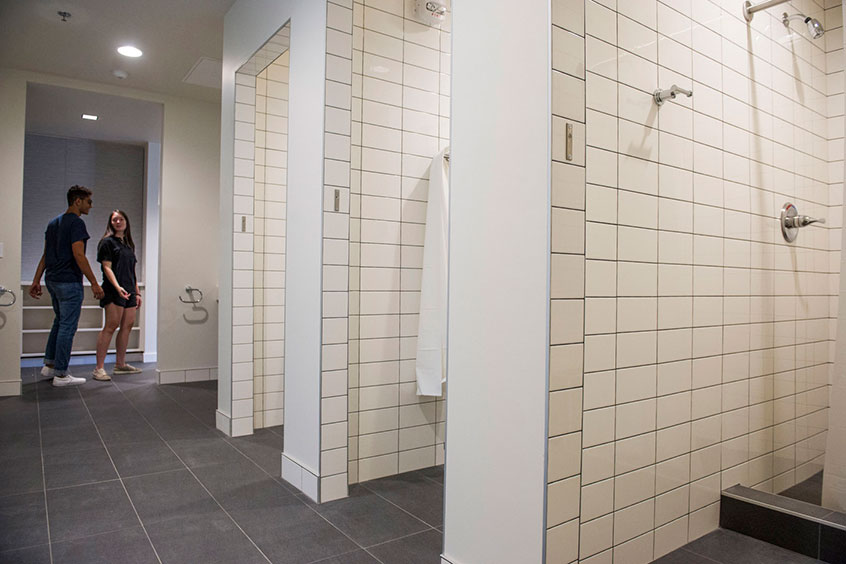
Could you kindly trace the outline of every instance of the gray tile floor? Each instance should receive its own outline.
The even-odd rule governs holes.
[[[316,506],[280,478],[281,428],[263,429],[248,437],[229,439],[215,429],[216,383],[157,386],[152,365],[139,375],[116,376],[112,382],[90,381],[78,388],[54,388],[33,369],[23,369],[24,391],[22,397],[0,398],[0,563],[211,563],[438,564],[442,541],[443,470],[437,467],[351,486],[349,498]],[[92,367],[73,367],[77,375],[88,374]]]
[[[729,530],[718,529],[674,551],[655,561],[656,564],[813,564],[821,561],[782,548]]]
[[[779,493],[779,495],[802,501],[816,505],[822,505],[822,494],[823,472],[820,471],[807,479]]]

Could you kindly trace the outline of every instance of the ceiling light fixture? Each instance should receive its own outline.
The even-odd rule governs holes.
[[[133,58],[141,57],[143,53],[141,50],[133,46],[125,45],[118,48],[117,51],[122,55]]]
[[[97,115],[87,114],[83,113],[81,117],[85,120],[89,120],[94,121],[98,120],[98,116]]]

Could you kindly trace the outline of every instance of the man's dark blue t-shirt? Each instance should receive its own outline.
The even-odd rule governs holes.
[[[65,213],[50,221],[45,232],[45,256],[46,278],[47,282],[71,282],[82,283],[82,273],[73,255],[72,244],[78,241],[83,241],[84,247],[89,237],[85,224],[78,215],[71,213]]]

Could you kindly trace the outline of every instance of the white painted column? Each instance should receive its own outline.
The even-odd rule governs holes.
[[[544,508],[548,373],[550,158],[550,6],[548,0],[527,0],[513,10],[503,10],[484,2],[455,2],[453,8],[453,48],[448,357],[445,528],[444,560],[453,564],[541,563],[544,549]]]
[[[21,314],[23,301],[20,285],[22,276],[30,281],[34,273],[21,273],[21,244],[25,121],[26,91],[26,79],[11,71],[0,70],[0,98],[3,102],[0,106],[0,122],[3,126],[0,130],[0,169],[3,186],[4,204],[0,209],[0,242],[4,248],[0,261],[0,285],[12,290],[18,298],[14,306],[0,308],[0,379],[0,396],[19,395],[21,390],[20,367],[21,334],[22,324]],[[0,299],[4,303],[10,301],[9,296],[3,295]]]

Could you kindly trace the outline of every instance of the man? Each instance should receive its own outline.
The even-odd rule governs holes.
[[[99,299],[105,295],[96,279],[85,255],[86,242],[89,238],[86,227],[80,216],[89,213],[92,206],[92,191],[85,187],[74,185],[67,192],[68,207],[65,213],[50,221],[45,232],[45,246],[29,291],[32,298],[39,299],[42,294],[41,277],[46,269],[46,285],[51,297],[54,314],[54,320],[47,344],[42,375],[53,377],[52,385],[56,387],[79,385],[85,382],[85,378],[74,377],[68,371],[71,350],[80,315],[84,295],[82,281],[83,274],[90,281],[94,298]]]

